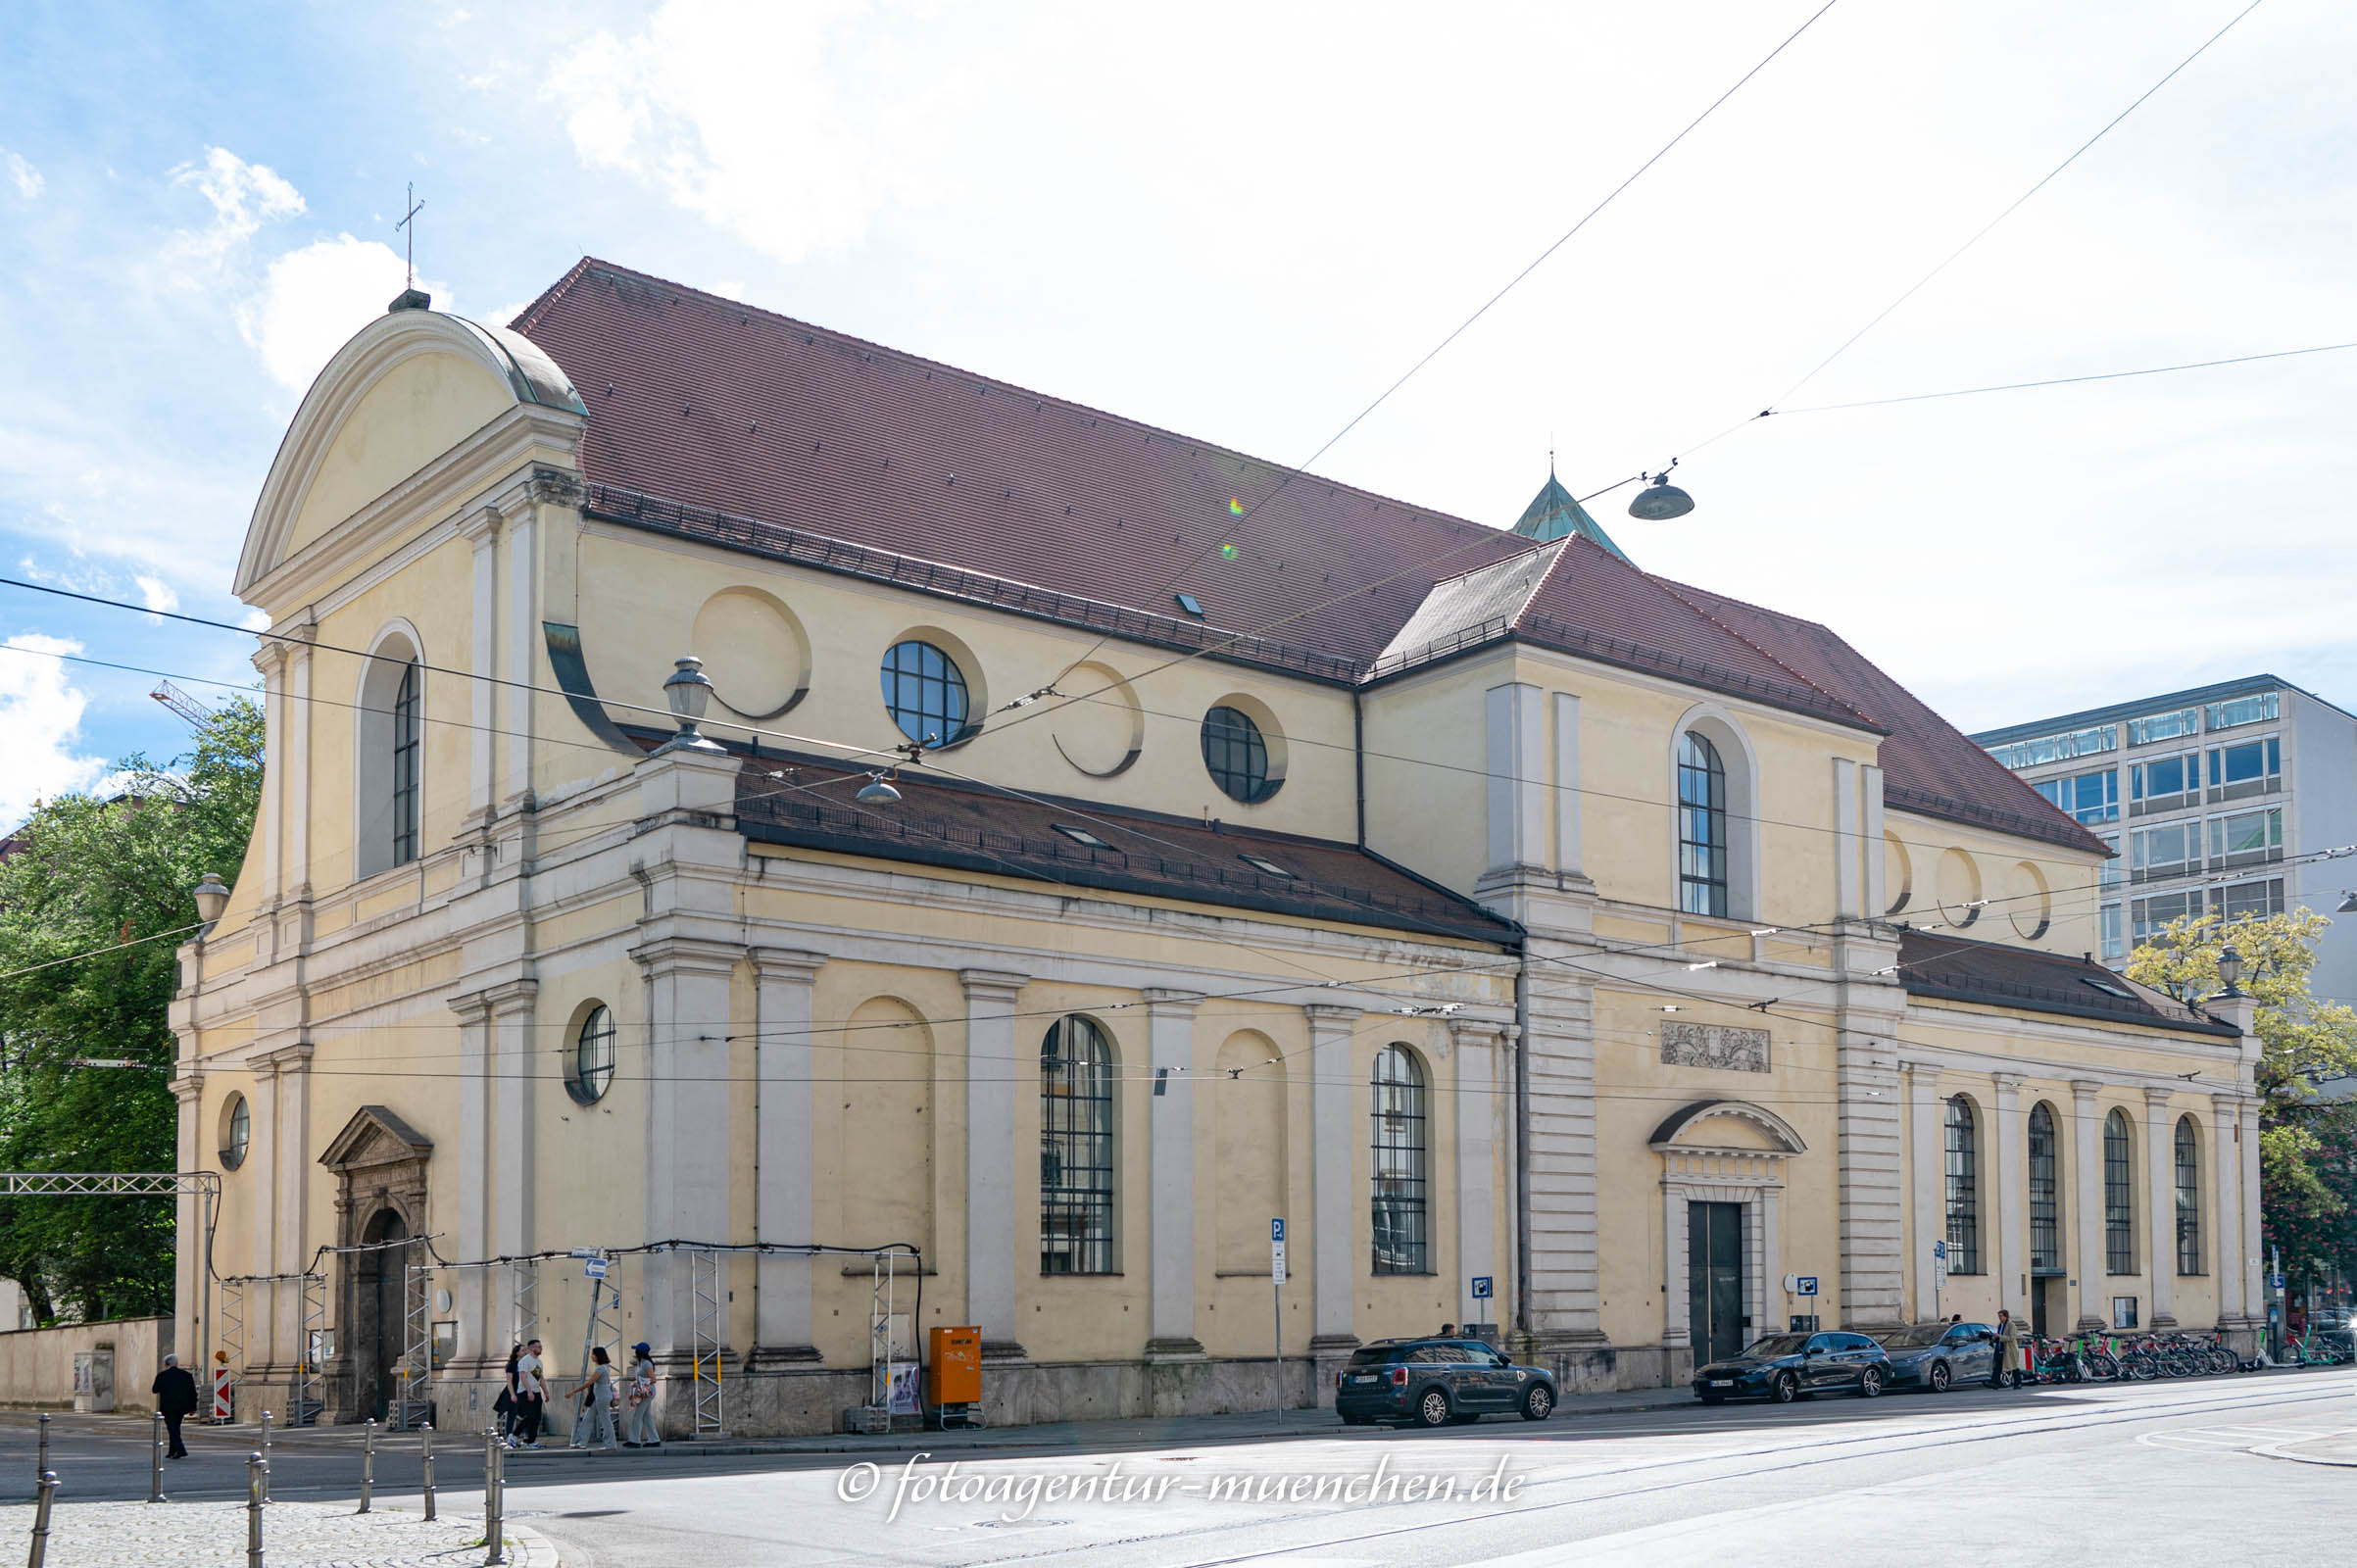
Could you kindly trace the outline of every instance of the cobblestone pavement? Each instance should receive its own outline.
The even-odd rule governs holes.
[[[246,1561],[247,1520],[244,1502],[125,1502],[58,1503],[53,1512],[47,1556],[48,1568],[164,1568],[181,1564],[240,1568]],[[453,1568],[484,1562],[482,1518],[446,1514],[431,1523],[413,1512],[380,1509],[363,1517],[346,1504],[276,1501],[265,1508],[265,1551],[271,1568]],[[547,1539],[519,1526],[506,1527],[509,1562],[524,1568],[560,1568],[559,1554]],[[0,1507],[0,1552],[12,1557],[29,1542],[34,1509],[23,1504]]]

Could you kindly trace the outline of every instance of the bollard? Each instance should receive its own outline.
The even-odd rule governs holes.
[[[166,1445],[164,1415],[159,1411],[153,1415],[153,1438],[151,1463],[151,1486],[148,1499],[149,1503],[159,1503],[165,1500],[163,1493],[163,1479]]]
[[[248,1522],[247,1568],[265,1568],[263,1538],[263,1505],[267,1501],[269,1483],[269,1465],[262,1452],[258,1450],[249,1455],[249,1488],[247,1503]]]
[[[421,1479],[424,1520],[431,1521],[436,1518],[433,1449],[433,1424],[428,1420],[420,1429]]]
[[[364,1441],[363,1465],[358,1513],[365,1514],[370,1512],[373,1476],[374,1447],[376,1433],[376,1422],[372,1417],[364,1423]]]
[[[41,1413],[38,1423],[38,1455],[36,1465],[36,1492],[42,1477],[49,1475],[49,1453],[50,1414]]]
[[[266,1408],[262,1413],[260,1454],[262,1465],[262,1487],[261,1501],[267,1504],[270,1500],[269,1486],[269,1470],[271,1429],[271,1412]]]
[[[37,1500],[28,1558],[28,1568],[43,1568],[54,1494],[57,1483],[54,1473],[44,1470],[39,1476],[37,1484]]]
[[[504,1563],[503,1520],[504,1506],[504,1451],[494,1428],[486,1431],[484,1461],[484,1497],[486,1568]]]

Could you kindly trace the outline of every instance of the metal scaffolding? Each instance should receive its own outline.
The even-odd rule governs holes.
[[[725,1330],[723,1311],[725,1297],[722,1254],[714,1249],[696,1249],[688,1252],[692,1305],[692,1414],[696,1437],[723,1436],[721,1352]]]
[[[200,1304],[197,1318],[200,1365],[210,1366],[212,1348],[213,1233],[221,1191],[221,1175],[211,1171],[182,1172],[0,1172],[0,1197],[198,1197],[202,1205],[199,1230],[203,1254],[199,1271]]]
[[[284,1413],[286,1426],[313,1425],[323,1411],[323,1370],[318,1353],[326,1325],[326,1277],[318,1271],[292,1274],[233,1276],[222,1279],[223,1350],[231,1367],[232,1405],[246,1380],[246,1327],[248,1291],[258,1288],[269,1293],[274,1309],[277,1288],[292,1284],[299,1290],[300,1325],[294,1371],[292,1407]]]

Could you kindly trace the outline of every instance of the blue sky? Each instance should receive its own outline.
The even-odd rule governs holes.
[[[1802,20],[1813,3],[1387,7],[663,4],[550,7],[134,6],[16,0],[0,84],[0,555],[6,573],[235,621],[227,586],[253,498],[311,372],[398,289],[402,187],[419,185],[418,270],[442,309],[502,320],[585,251],[1287,462],[1306,455]],[[2241,8],[2234,2],[1912,9],[1846,0],[1317,466],[1342,478],[1503,525],[1521,512],[1555,447],[1566,482],[1590,489],[1680,453],[1699,510],[1672,525],[1596,512],[1640,564],[1826,620],[1968,728],[2269,667],[2347,705],[2357,698],[2349,421],[2357,354],[1898,408],[1789,416],[1694,447],[1772,399]],[[2172,363],[2357,339],[2350,290],[2357,24],[2343,7],[2269,0],[2102,143],[1803,390],[1797,405]],[[185,741],[140,676],[21,651],[70,652],[206,679],[250,681],[250,640],[0,588],[1,816],[101,776],[110,758]]]

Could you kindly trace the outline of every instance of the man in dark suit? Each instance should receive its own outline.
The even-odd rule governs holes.
[[[157,1407],[167,1423],[170,1441],[168,1457],[176,1459],[187,1455],[180,1431],[183,1418],[198,1408],[198,1394],[194,1376],[179,1366],[176,1354],[168,1354],[151,1390],[157,1400]]]

